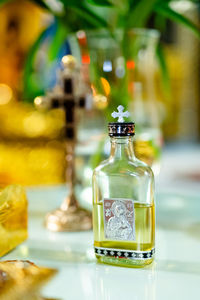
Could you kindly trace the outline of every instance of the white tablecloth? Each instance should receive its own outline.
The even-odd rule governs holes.
[[[125,268],[96,264],[93,252],[93,237],[92,232],[72,233],[53,233],[46,230],[43,225],[45,213],[59,206],[66,193],[66,188],[62,186],[29,188],[27,190],[29,201],[29,239],[2,259],[28,259],[38,264],[57,268],[59,272],[57,276],[44,287],[43,294],[46,296],[69,300],[171,300],[179,300],[198,299],[200,294],[200,182],[188,180],[187,174],[200,171],[200,147],[183,146],[179,145],[166,148],[163,152],[161,173],[156,180],[156,207],[157,217],[156,240],[156,259],[154,264],[142,269]]]

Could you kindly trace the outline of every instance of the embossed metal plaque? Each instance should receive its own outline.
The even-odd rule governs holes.
[[[131,241],[135,241],[135,229],[134,206],[134,201],[130,199],[124,199],[118,198],[120,199],[104,199],[103,203],[104,213],[104,232],[105,238],[110,240]]]

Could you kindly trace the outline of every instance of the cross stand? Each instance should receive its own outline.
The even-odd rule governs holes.
[[[66,180],[69,184],[69,195],[64,200],[60,208],[52,212],[48,213],[45,219],[45,224],[48,229],[54,231],[77,231],[88,230],[92,228],[92,220],[91,213],[82,208],[79,207],[77,199],[76,199],[74,190],[76,177],[75,174],[75,152],[76,134],[77,114],[80,108],[85,108],[87,104],[85,95],[83,93],[83,87],[81,86],[80,71],[77,67],[76,61],[74,57],[69,55],[63,57],[62,62],[64,66],[64,70],[60,74],[60,85],[62,86],[56,88],[39,102],[39,106],[45,106],[50,109],[60,108],[64,109],[65,114],[66,124],[64,131],[66,142],[66,158],[67,162],[66,175]]]

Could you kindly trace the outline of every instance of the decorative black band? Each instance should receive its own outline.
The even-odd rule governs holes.
[[[139,260],[143,260],[150,259],[154,256],[155,252],[155,248],[152,249],[148,251],[135,251],[131,250],[115,249],[100,247],[94,247],[95,253],[97,255],[102,256],[106,256],[122,258],[134,259]]]
[[[111,122],[113,123],[109,123],[108,126],[109,136],[112,137],[118,137],[129,136],[133,136],[135,133],[135,124],[133,122],[127,123],[123,123]]]

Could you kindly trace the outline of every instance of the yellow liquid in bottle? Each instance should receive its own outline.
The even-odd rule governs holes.
[[[135,241],[127,241],[109,240],[105,238],[104,231],[104,219],[103,202],[99,203],[95,203],[93,207],[94,247],[100,247],[108,249],[113,249],[130,250],[135,251],[139,254],[146,251],[153,251],[155,244],[155,208],[154,204],[147,204],[136,202],[134,204],[135,228]],[[149,264],[153,261],[153,254],[149,259],[148,257],[141,259],[132,257],[130,258],[112,256],[102,255],[95,254],[99,262],[118,265],[130,267],[142,267]]]

